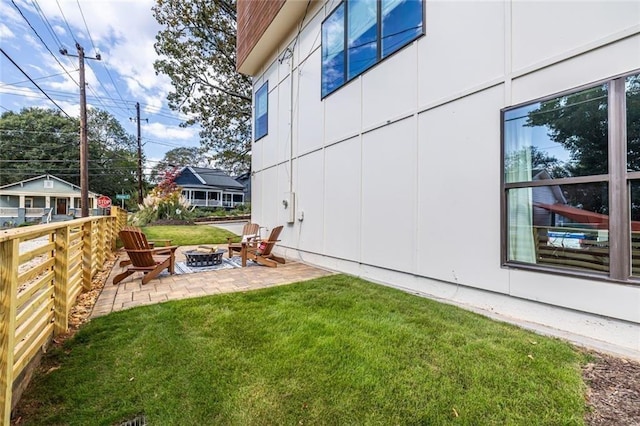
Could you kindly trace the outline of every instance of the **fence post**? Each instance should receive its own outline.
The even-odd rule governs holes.
[[[82,245],[83,249],[83,270],[82,285],[85,290],[91,290],[93,268],[92,249],[92,221],[88,221],[83,224],[83,241]]]
[[[56,249],[55,253],[54,274],[54,335],[59,335],[65,333],[68,328],[68,291],[69,269],[67,251],[69,244],[69,226],[64,226],[55,230],[55,245]]]
[[[4,425],[10,424],[12,400],[13,374],[16,312],[19,258],[19,240],[16,238],[0,242],[0,387],[0,419]]]

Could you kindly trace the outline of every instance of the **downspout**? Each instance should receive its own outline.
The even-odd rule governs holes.
[[[290,126],[289,135],[290,145],[289,168],[290,172],[289,187],[289,193],[292,194],[293,192],[293,171],[292,167],[293,153],[293,139],[294,133],[293,128],[294,110],[293,112],[294,92],[293,94],[294,86],[293,82],[294,58],[294,53],[292,48],[291,55],[289,59],[290,65]],[[295,200],[290,200],[295,204]],[[291,208],[295,208],[294,204]]]

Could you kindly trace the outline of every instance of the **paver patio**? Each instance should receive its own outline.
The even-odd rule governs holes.
[[[118,264],[121,259],[127,255],[121,252],[94,307],[91,317],[97,317],[116,311],[138,306],[147,305],[172,300],[239,291],[246,291],[298,282],[333,274],[334,272],[322,269],[299,262],[287,259],[286,264],[273,268],[258,266],[210,271],[197,272],[189,274],[161,276],[145,285],[141,284],[142,273],[137,273],[127,278],[117,285],[113,285],[113,277],[123,270]],[[179,248],[176,252],[176,262],[184,261],[185,257],[183,253],[193,247],[185,246]]]

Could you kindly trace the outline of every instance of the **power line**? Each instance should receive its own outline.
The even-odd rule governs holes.
[[[45,47],[62,68],[64,71],[77,86],[78,84],[68,72],[49,48],[42,38],[29,21],[15,2],[14,0],[11,0],[13,4],[23,18]]]
[[[73,118],[67,114],[45,91],[18,65],[1,47],[0,52],[15,66],[19,69],[22,74],[28,79],[61,111],[70,119]]]
[[[59,76],[61,75],[68,74],[68,73],[65,69],[65,72],[63,72],[46,76],[41,77],[33,78],[33,80],[41,80]],[[24,80],[22,81],[10,83],[6,83],[0,84],[0,89],[1,87],[10,86],[18,86],[22,84],[27,83],[30,81],[28,80]],[[76,71],[78,70],[74,70],[72,71]]]
[[[90,41],[94,50],[94,54],[98,54],[98,52],[95,45],[92,37],[86,22],[79,0],[76,0],[83,21]]]
[[[64,21],[66,25],[70,35],[76,44],[78,44],[78,43],[73,34],[73,33],[64,13],[58,0],[56,0],[56,2],[61,13],[63,20]]]
[[[32,0],[32,3],[38,14],[45,24],[45,27],[49,32],[53,39],[57,41],[58,47],[58,48],[62,48],[63,46],[60,40],[45,15],[38,3],[37,0]]]

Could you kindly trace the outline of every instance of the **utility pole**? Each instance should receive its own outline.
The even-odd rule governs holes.
[[[131,118],[131,120],[136,121],[137,125],[137,136],[138,158],[138,168],[137,172],[138,178],[138,204],[143,204],[143,191],[142,168],[142,152],[141,137],[141,133],[140,120],[141,122],[140,113],[140,105],[138,101],[136,104],[136,119]],[[148,122],[148,119],[144,119],[144,120]]]
[[[84,49],[78,44],[76,44],[78,54],[79,62],[80,96],[80,176],[81,198],[81,217],[89,217],[88,194],[88,152],[87,129],[86,94],[85,84]]]
[[[94,57],[85,58],[83,47],[76,43],[77,55],[79,59],[80,110],[80,177],[81,199],[81,217],[89,217],[88,178],[88,169],[89,157],[87,133],[86,89],[85,76],[85,67],[84,65],[85,59],[101,60],[101,56],[98,54]],[[59,50],[61,54],[69,56],[77,56],[75,55],[70,55],[65,48]]]

